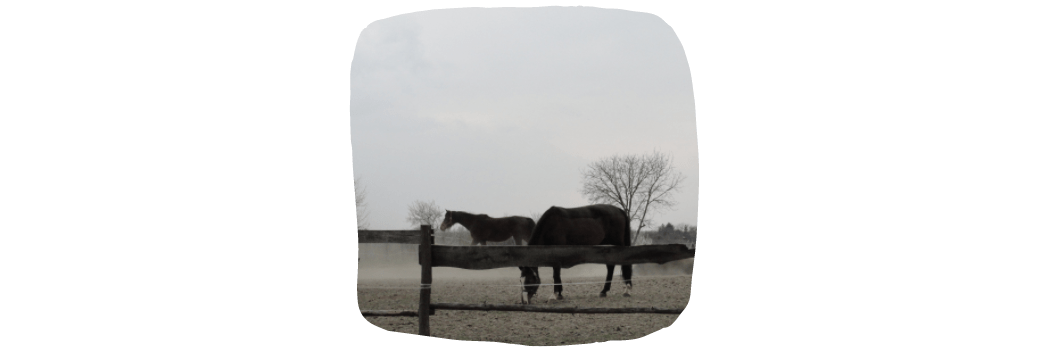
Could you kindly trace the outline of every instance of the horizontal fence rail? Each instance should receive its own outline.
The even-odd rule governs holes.
[[[431,246],[431,267],[452,267],[464,269],[480,270],[509,267],[527,266],[532,267],[554,267],[567,268],[581,264],[629,264],[656,263],[660,264],[695,257],[695,250],[680,244],[671,245],[621,246]]]
[[[420,244],[420,230],[358,230],[359,243],[387,243],[410,244]]]
[[[390,310],[361,310],[361,314],[364,316],[371,316],[375,317],[380,316],[399,316],[418,317],[419,313],[416,311]]]
[[[469,304],[447,303],[431,303],[431,309],[442,310],[461,310],[484,311],[508,311],[531,312],[553,313],[596,314],[640,313],[675,314],[681,314],[683,309],[663,309],[651,307],[621,308],[590,308],[568,307],[545,307],[526,305],[486,304]]]

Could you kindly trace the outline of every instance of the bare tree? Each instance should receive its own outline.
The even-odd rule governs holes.
[[[672,193],[678,189],[685,177],[674,169],[670,155],[656,151],[648,155],[614,155],[589,164],[586,170],[582,173],[583,187],[581,191],[590,203],[607,203],[622,207],[633,222],[637,222],[637,227],[632,244],[634,245],[643,227],[648,226],[651,221],[652,214],[675,205]]]
[[[358,229],[367,229],[369,225],[368,219],[369,213],[365,199],[366,199],[367,192],[359,177],[355,177],[354,182],[356,205],[356,213]]]
[[[409,224],[417,227],[420,225],[429,225],[433,227],[437,225],[438,222],[444,215],[440,207],[433,202],[423,202],[418,200],[409,205],[409,214],[406,220]]]

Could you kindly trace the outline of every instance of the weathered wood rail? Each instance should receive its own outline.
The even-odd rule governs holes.
[[[420,239],[421,231],[417,230],[358,230],[359,243],[385,243],[408,244],[420,244]]]
[[[432,267],[451,267],[475,270],[522,266],[539,267],[557,267],[566,268],[581,264],[618,264],[664,263],[694,257],[696,251],[680,244],[635,246],[628,247],[618,246],[435,246],[433,231],[429,225],[422,225],[420,230],[359,230],[359,243],[388,243],[419,244],[419,262],[421,266],[421,279],[419,311],[395,311],[361,310],[363,316],[411,316],[419,318],[419,335],[430,335],[429,318],[437,309],[450,310],[498,311],[595,314],[641,313],[664,314],[680,314],[684,309],[660,309],[651,307],[631,308],[605,308],[545,307],[526,305],[431,303]]]
[[[679,244],[670,245],[622,246],[487,246],[483,247],[473,246],[431,246],[431,262],[433,267],[451,267],[474,270],[524,266],[537,267],[554,267],[567,268],[582,264],[615,264],[664,263],[694,257],[695,251]]]

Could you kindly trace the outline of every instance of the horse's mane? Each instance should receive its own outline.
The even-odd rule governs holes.
[[[454,211],[450,210],[449,213],[459,214],[471,216],[482,217],[490,217],[486,214],[476,214],[464,211]]]

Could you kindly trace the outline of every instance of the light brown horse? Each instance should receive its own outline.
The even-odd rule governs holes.
[[[446,210],[445,218],[440,226],[440,230],[444,231],[458,223],[462,225],[471,233],[472,245],[482,244],[486,246],[486,242],[500,242],[513,237],[516,245],[524,245],[529,239],[536,224],[531,218],[515,216],[499,218],[493,218],[483,214],[472,214],[464,212]]]

